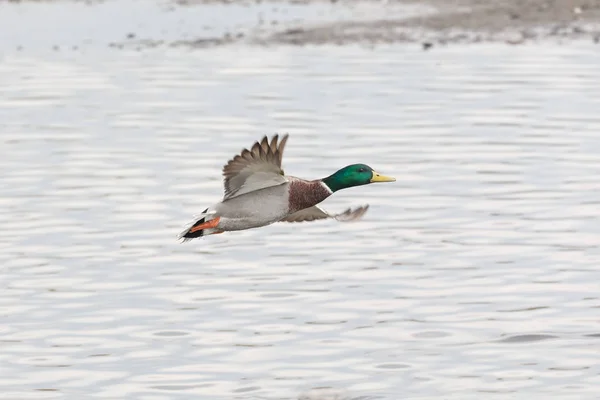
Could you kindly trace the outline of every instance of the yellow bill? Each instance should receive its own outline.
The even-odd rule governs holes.
[[[371,183],[378,182],[393,182],[397,180],[393,177],[383,175],[373,171],[373,175],[370,181]]]

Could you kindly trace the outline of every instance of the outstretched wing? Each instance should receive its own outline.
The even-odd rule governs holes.
[[[279,142],[279,135],[275,135],[269,144],[267,136],[264,137],[261,142],[255,142],[250,150],[245,149],[228,162],[223,168],[225,199],[232,198],[246,193],[287,182],[281,166],[284,148],[288,138],[286,133]]]
[[[360,206],[355,209],[349,208],[343,212],[338,214],[331,214],[316,206],[310,207],[296,212],[281,220],[281,222],[301,222],[332,218],[342,222],[348,222],[358,220],[365,214],[369,207],[368,204],[364,206]]]

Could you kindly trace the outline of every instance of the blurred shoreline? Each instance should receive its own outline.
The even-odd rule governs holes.
[[[60,1],[15,0],[0,4],[0,21],[8,32],[3,44],[20,49],[26,46],[20,38],[36,30],[25,31],[23,26],[48,25],[43,35],[53,35],[52,18],[35,18],[37,14],[57,12],[56,27],[64,27],[64,22],[82,26],[79,32],[68,26],[74,33],[72,38],[57,37],[51,47],[58,49],[66,47],[77,48],[88,43],[94,43],[116,48],[143,48],[160,46],[202,48],[237,43],[251,45],[294,45],[414,43],[422,45],[424,49],[443,44],[500,42],[512,44],[549,40],[562,42],[575,39],[598,43],[600,39],[600,1],[538,0],[519,1],[515,0],[489,1],[475,0],[430,0],[419,2],[406,0],[384,1],[332,1],[314,0],[292,1],[257,1],[189,0],[154,2],[128,1]],[[114,17],[117,21],[114,31],[104,34],[86,27],[98,25],[103,18],[109,27]],[[93,10],[102,10],[97,18]],[[62,18],[63,14],[69,14],[69,19]],[[15,22],[14,17],[24,19]]]

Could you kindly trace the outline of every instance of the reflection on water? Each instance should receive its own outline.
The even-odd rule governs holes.
[[[600,374],[594,347],[598,344],[598,306],[599,207],[600,56],[586,47],[531,47],[477,46],[423,53],[399,46],[370,50],[348,47],[246,49],[233,47],[202,51],[96,52],[92,54],[12,55],[0,63],[1,225],[0,237],[1,391],[6,398],[82,398],[93,393],[97,398],[160,399],[386,399],[436,399],[527,398],[534,394],[579,399],[596,397]],[[192,216],[221,198],[221,165],[260,136],[278,131],[291,133],[284,160],[286,173],[309,178],[324,176],[349,163],[363,162],[400,179],[394,184],[362,187],[339,192],[325,203],[332,211],[367,202],[372,206],[362,222],[353,225],[325,222],[297,225],[277,225],[179,244],[175,237]]]

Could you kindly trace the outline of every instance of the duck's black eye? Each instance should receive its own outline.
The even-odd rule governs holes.
[[[362,166],[359,170],[359,172],[366,172],[366,169],[363,167]]]

